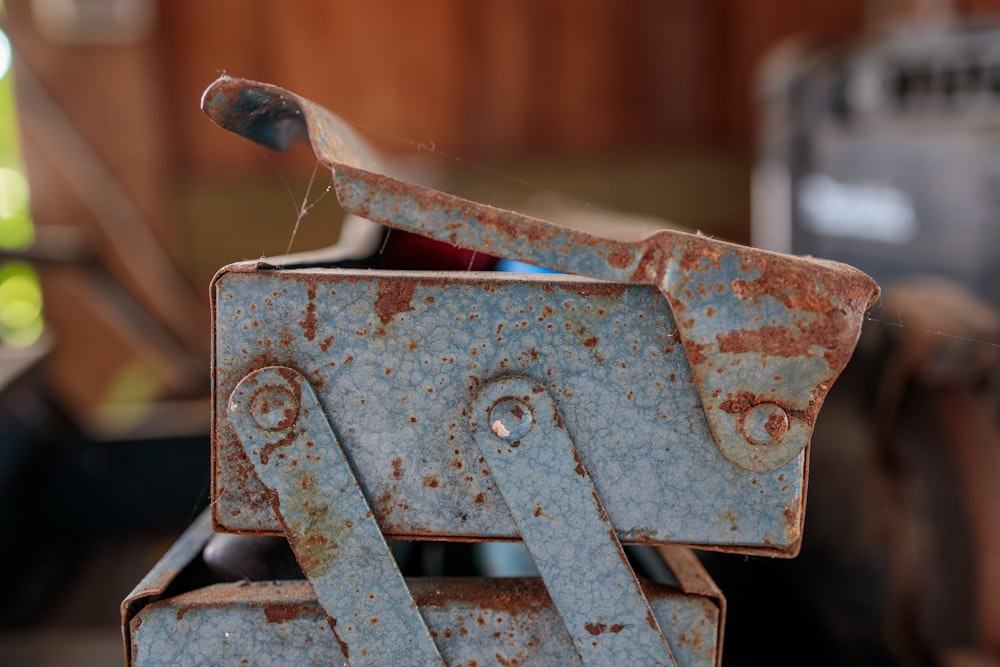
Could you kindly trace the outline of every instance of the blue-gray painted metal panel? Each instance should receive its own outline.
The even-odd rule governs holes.
[[[304,572],[331,621],[331,629],[349,654],[352,667],[390,665],[422,667],[443,663],[366,500],[310,386],[303,377],[291,369],[271,367],[255,371],[241,381],[231,397],[229,415],[259,478],[267,488],[286,535]]]
[[[344,665],[348,664],[310,587],[304,582],[257,582],[241,584],[219,584],[189,592],[143,607],[128,628],[135,655],[130,667],[181,667],[209,665],[244,665],[248,667]],[[482,580],[445,579],[431,580],[412,579],[408,582],[447,665],[515,665],[523,666],[582,665],[555,609],[538,579],[504,579]],[[721,629],[720,610],[711,599],[687,594],[646,580],[642,585],[680,667],[706,667],[717,664]],[[594,632],[608,632],[607,628],[596,628]]]
[[[597,667],[616,664],[677,665],[578,453],[567,431],[557,405],[542,385],[530,380],[516,377],[499,379],[485,385],[474,401],[471,422],[476,441],[514,519],[523,540],[560,615],[584,665]]]
[[[730,462],[713,441],[671,309],[656,288],[550,275],[543,280],[499,274],[451,274],[307,269],[275,271],[245,263],[224,269],[214,282],[214,509],[217,526],[227,530],[281,532],[277,521],[228,420],[226,401],[244,375],[268,365],[285,365],[302,373],[314,388],[385,534],[392,536],[463,538],[515,538],[517,530],[472,439],[467,412],[480,384],[502,375],[519,374],[539,382],[552,394],[622,542],[678,542],[745,551],[784,553],[796,549],[802,522],[804,455],[772,472],[751,472]]]

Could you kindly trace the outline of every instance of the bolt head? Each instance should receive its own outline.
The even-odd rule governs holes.
[[[490,409],[488,417],[491,430],[498,438],[508,441],[519,441],[529,432],[533,424],[533,416],[529,405],[519,399],[511,397],[500,398]]]
[[[287,388],[279,386],[265,386],[256,391],[252,398],[250,408],[252,417],[259,428],[269,432],[280,432],[289,430],[296,422],[300,407],[298,398]]]
[[[788,414],[778,405],[771,403],[760,403],[749,409],[743,416],[741,423],[741,429],[745,438],[752,444],[760,446],[766,446],[780,442],[790,426]]]

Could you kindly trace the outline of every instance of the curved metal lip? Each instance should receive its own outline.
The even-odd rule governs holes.
[[[801,455],[808,443],[822,402],[856,347],[865,313],[880,296],[876,281],[856,268],[838,262],[778,254],[671,229],[656,231],[634,239],[604,238],[389,177],[376,151],[335,114],[278,86],[223,75],[206,89],[202,99],[202,111],[220,127],[273,150],[287,150],[295,140],[307,140],[319,161],[333,172],[334,190],[344,210],[365,219],[462,247],[578,275],[620,282],[655,285],[670,303],[715,442],[731,462],[750,471],[773,471]],[[744,433],[746,415],[758,405],[778,406],[787,422],[768,445]]]

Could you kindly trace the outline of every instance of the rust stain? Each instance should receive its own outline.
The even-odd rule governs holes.
[[[778,414],[770,414],[764,427],[766,431],[775,441],[780,440],[787,431],[788,425],[787,420]]]
[[[383,325],[390,323],[397,314],[413,310],[412,301],[416,285],[416,281],[403,279],[395,280],[384,279],[379,281],[378,294],[373,306]]]
[[[567,292],[574,293],[581,297],[588,299],[595,297],[612,301],[620,299],[629,288],[629,284],[612,282],[596,282],[592,283],[559,283],[554,286],[562,291]],[[568,308],[571,302],[565,302]]]
[[[266,621],[269,623],[281,623],[299,618],[304,616],[308,617],[314,615],[316,611],[315,606],[304,604],[270,603],[264,609]]]
[[[747,392],[736,395],[727,395],[727,399],[718,405],[723,411],[733,414],[739,414],[744,413],[759,403],[770,402],[779,405],[787,415],[789,420],[793,419],[799,419],[811,427],[814,425],[826,392],[816,390],[805,409],[799,410],[791,409],[781,403],[778,398],[761,395],[757,395]],[[788,429],[779,415],[772,415],[764,428],[775,429],[783,435]]]
[[[316,286],[314,282],[307,285],[307,292],[308,302],[307,304],[304,319],[298,323],[304,330],[304,336],[307,340],[311,341],[315,340],[317,324],[316,306],[314,302],[316,295]]]
[[[602,623],[586,623],[584,626],[585,630],[590,634],[596,636],[601,635],[607,629],[607,625]]]
[[[608,254],[607,259],[608,264],[615,269],[624,270],[630,265],[633,259],[633,253],[627,246],[621,245],[612,252]]]
[[[350,657],[348,644],[340,637],[336,630],[337,620],[327,614],[327,620],[334,636],[345,659],[349,659]]]

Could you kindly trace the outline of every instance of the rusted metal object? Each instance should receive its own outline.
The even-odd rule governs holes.
[[[798,457],[808,442],[819,409],[831,385],[846,364],[860,332],[862,316],[878,296],[878,288],[868,276],[846,265],[763,252],[677,231],[662,231],[632,243],[605,239],[398,180],[384,174],[375,154],[336,115],[279,87],[223,76],[205,91],[202,106],[211,119],[225,129],[272,148],[285,149],[295,138],[307,138],[321,163],[332,170],[336,194],[345,211],[373,221],[488,254],[524,261],[565,272],[620,282],[655,285],[669,300],[715,441],[731,461],[754,472],[773,470]],[[772,415],[781,412],[768,429],[745,435],[744,416],[763,403]],[[733,382],[736,375],[755,379],[754,383]],[[766,447],[754,442],[763,435]]]
[[[285,534],[327,620],[325,628],[302,599],[262,613],[265,621],[280,619],[308,639],[282,644],[282,662],[295,661],[313,640],[330,651],[321,659],[352,664],[637,664],[692,665],[719,664],[723,604],[694,559],[663,548],[681,592],[639,581],[621,545],[681,543],[748,553],[794,556],[801,539],[807,464],[805,452],[819,406],[856,344],[863,315],[879,290],[867,276],[849,267],[770,254],[668,230],[629,243],[602,238],[464,200],[385,175],[372,152],[332,114],[276,87],[223,77],[205,93],[204,109],[220,125],[275,149],[305,137],[333,175],[336,194],[349,214],[468,249],[554,268],[574,277],[284,267],[258,261],[227,266],[213,280],[213,519],[219,531]],[[253,647],[275,629],[260,629],[260,608],[251,595],[204,589],[153,605],[128,621],[136,663],[157,664],[154,651],[197,639],[215,662],[247,653],[214,632],[223,625],[254,628],[245,638]],[[398,571],[385,538],[481,541],[522,539],[541,576],[532,581],[440,583],[433,596]],[[516,611],[497,612],[497,599],[531,601]],[[506,635],[488,626],[505,620],[520,629]]]
[[[754,554],[793,555],[799,546],[804,511],[805,456],[767,473],[748,471],[725,458],[711,436],[668,302],[653,288],[564,276],[529,277],[490,273],[419,273],[325,269],[273,270],[250,263],[230,266],[214,280],[215,325],[214,516],[218,527],[227,531],[283,534],[269,496],[230,419],[230,396],[247,375],[267,366],[289,367],[309,380],[385,535],[404,539],[517,539],[518,529],[474,438],[468,415],[475,396],[489,381],[506,376],[528,377],[543,385],[553,397],[620,540],[630,543],[683,543]]]
[[[166,596],[143,597],[139,587],[122,607],[128,664],[147,667],[219,664],[257,666],[281,665],[324,666],[349,664],[310,585],[306,581],[285,581],[215,584]],[[542,582],[536,578],[473,579],[465,578],[430,579],[414,578],[406,582],[447,665],[517,665],[521,667],[582,664]],[[724,614],[723,598],[689,550],[678,547],[663,547],[675,581],[670,585],[642,580],[642,587],[680,665],[718,665],[721,657],[721,621]],[[173,547],[171,562],[160,562],[146,578],[177,589],[178,575],[197,565],[200,552],[212,534],[207,514]],[[596,639],[612,631],[598,624],[593,627]]]

